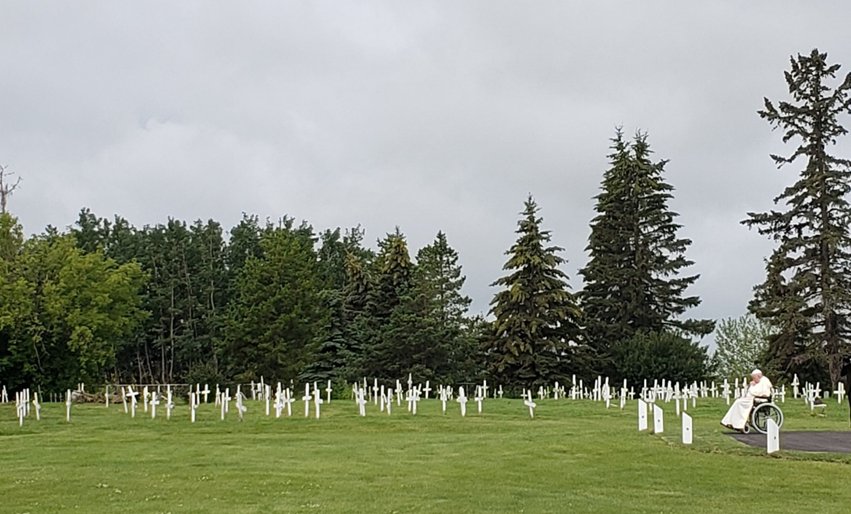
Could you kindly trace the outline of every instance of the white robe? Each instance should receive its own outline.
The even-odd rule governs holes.
[[[771,398],[772,389],[772,385],[769,379],[763,376],[759,382],[750,386],[746,395],[738,399],[733,403],[721,422],[722,425],[729,426],[740,431],[744,428],[754,404],[754,398],[757,397]]]

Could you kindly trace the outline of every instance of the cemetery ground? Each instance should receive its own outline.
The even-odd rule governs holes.
[[[5,512],[524,512],[847,512],[851,501],[851,454],[784,452],[768,456],[763,449],[745,446],[728,436],[718,422],[727,408],[723,399],[701,399],[689,412],[694,418],[694,445],[680,444],[680,424],[672,404],[659,403],[665,410],[665,434],[638,433],[635,401],[629,401],[625,410],[590,401],[540,400],[533,420],[522,400],[489,399],[480,416],[474,406],[463,419],[454,401],[444,417],[438,400],[423,400],[416,416],[397,406],[389,417],[370,402],[363,418],[352,400],[335,400],[323,406],[321,419],[304,418],[302,404],[295,403],[292,417],[266,417],[263,403],[250,401],[243,423],[233,411],[221,422],[218,407],[201,404],[196,424],[190,424],[188,406],[178,403],[171,420],[151,418],[140,409],[133,419],[119,405],[73,405],[71,424],[65,422],[65,404],[44,403],[41,422],[31,417],[19,428],[13,404],[0,405],[0,511]],[[831,400],[825,417],[813,417],[802,401],[787,399],[785,430],[848,430],[848,407]]]

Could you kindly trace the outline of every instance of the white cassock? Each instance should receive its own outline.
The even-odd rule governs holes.
[[[763,376],[758,383],[750,386],[746,395],[738,399],[733,403],[721,422],[722,425],[731,426],[735,429],[740,430],[744,428],[754,404],[754,397],[760,397],[771,398],[772,389],[772,385],[770,381],[767,377]]]

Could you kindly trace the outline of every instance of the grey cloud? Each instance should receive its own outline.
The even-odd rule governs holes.
[[[738,224],[748,210],[766,209],[795,171],[776,172],[766,154],[784,150],[778,135],[755,116],[764,96],[782,99],[788,55],[818,46],[851,69],[846,25],[851,9],[846,2],[799,3],[793,2],[454,2],[417,4],[398,2],[198,2],[5,2],[0,5],[0,57],[5,78],[0,84],[0,159],[24,176],[26,183],[10,204],[29,232],[72,223],[80,207],[88,206],[100,215],[122,214],[138,225],[163,221],[169,216],[191,219],[213,217],[231,226],[243,210],[277,218],[284,213],[309,220],[316,227],[363,224],[371,241],[399,225],[416,249],[443,229],[461,254],[475,311],[486,311],[492,292],[487,285],[499,275],[525,195],[535,194],[556,243],[564,247],[573,288],[582,287],[575,270],[584,263],[589,221],[614,126],[648,131],[658,157],[669,159],[669,178],[678,190],[673,206],[682,215],[683,235],[695,240],[689,255],[702,279],[694,289],[705,301],[692,315],[716,318],[742,314],[771,244]],[[851,144],[844,142],[839,151],[851,156]]]

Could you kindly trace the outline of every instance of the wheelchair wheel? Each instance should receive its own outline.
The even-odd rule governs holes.
[[[770,418],[776,423],[778,427],[782,426],[784,418],[782,411],[775,405],[771,403],[763,403],[754,408],[751,417],[752,425],[757,431],[763,434],[767,434],[767,423]]]

